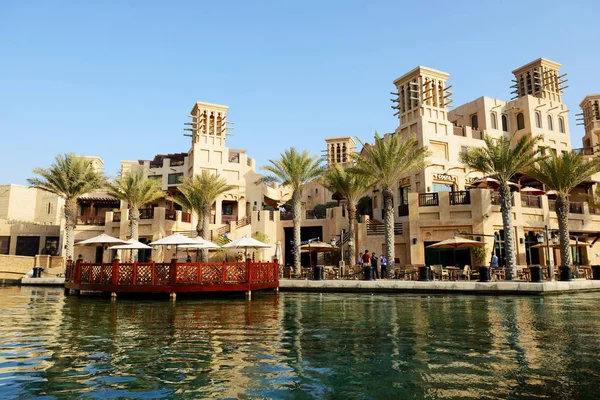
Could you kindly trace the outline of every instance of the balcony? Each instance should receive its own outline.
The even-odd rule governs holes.
[[[367,225],[367,235],[385,235],[385,225],[381,223],[371,221]],[[402,235],[403,233],[403,224],[401,223],[395,223],[394,226],[394,234],[397,235]]]
[[[143,209],[139,210],[140,212],[140,219],[144,219],[145,220],[154,218],[154,209],[150,208],[151,209]]]
[[[527,195],[521,195],[521,206],[523,207],[532,208],[536,208],[540,209],[542,208],[541,197],[537,196]]]
[[[491,204],[494,205],[501,205],[501,200],[498,192],[491,192]],[[511,205],[514,206],[515,204],[515,199],[514,195],[512,196],[511,197]]]
[[[409,209],[408,204],[402,204],[398,206],[398,213],[400,217],[409,215]]]
[[[482,140],[484,139],[484,135],[482,131],[476,129],[472,129],[472,138],[480,140]]]
[[[78,216],[77,219],[77,225],[103,226],[105,223],[105,217],[103,216]]]
[[[293,220],[293,213],[290,211],[284,211],[280,212],[280,220],[284,221],[285,220]]]
[[[327,214],[326,209],[319,209],[315,210],[306,210],[306,219],[325,219]]]
[[[454,191],[449,193],[449,197],[450,205],[464,205],[471,204],[470,196],[470,192],[468,191]]]
[[[183,166],[184,164],[184,160],[171,159],[170,162],[170,166]]]
[[[465,136],[465,132],[463,127],[457,126],[453,126],[453,132],[455,136]]]
[[[569,202],[569,212],[575,214],[583,214],[583,203],[581,202]]]
[[[433,206],[439,206],[439,198],[438,193],[423,193],[419,194],[419,205],[420,207]]]
[[[165,210],[165,218],[166,220],[170,220],[175,221],[176,219],[176,211],[174,210]]]

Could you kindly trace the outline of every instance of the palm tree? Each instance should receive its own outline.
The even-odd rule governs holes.
[[[59,155],[55,158],[55,162],[48,168],[34,168],[32,172],[40,177],[37,177],[28,179],[28,183],[33,187],[55,194],[65,200],[64,210],[65,224],[65,257],[69,260],[73,258],[74,248],[74,230],[76,225],[77,205],[77,198],[83,194],[88,193],[105,185],[106,179],[102,172],[95,169],[90,160],[80,156],[70,153]]]
[[[367,145],[358,140],[363,146],[363,152],[356,155],[357,161],[356,166],[353,170],[358,174],[369,177],[374,184],[378,184],[381,188],[384,202],[384,210],[386,256],[389,270],[393,270],[394,266],[395,254],[394,244],[395,240],[394,233],[393,188],[403,178],[408,176],[415,171],[422,168],[426,165],[426,158],[431,154],[426,146],[419,147],[414,135],[404,140],[400,134],[387,135],[382,138],[375,131],[375,144]]]
[[[516,174],[524,172],[541,158],[536,153],[537,143],[541,140],[540,136],[525,135],[515,142],[515,134],[496,139],[486,135],[484,139],[485,147],[470,147],[467,151],[461,152],[460,157],[461,162],[471,169],[498,180],[499,184],[499,194],[504,234],[506,257],[506,263],[508,267],[508,273],[507,280],[516,275],[516,253],[512,214],[512,194],[509,187],[509,182]]]
[[[292,191],[291,201],[293,217],[294,239],[293,251],[294,259],[294,270],[297,275],[300,271],[301,266],[300,255],[301,237],[300,232],[301,210],[301,201],[303,189],[307,183],[322,176],[325,171],[321,158],[317,156],[311,156],[309,151],[305,150],[301,152],[292,147],[283,152],[280,159],[276,160],[268,160],[272,164],[261,167],[273,175],[263,178],[267,181],[277,181],[282,185],[290,187]]]
[[[130,233],[131,239],[135,240],[139,240],[139,229],[140,213],[139,209],[143,206],[165,196],[162,190],[162,185],[161,181],[157,179],[149,178],[146,171],[135,171],[131,170],[123,174],[108,185],[108,194],[120,200],[128,203],[128,207],[130,211],[129,217]],[[137,260],[137,251],[134,251],[133,257]]]
[[[355,235],[356,214],[357,208],[356,204],[368,188],[372,186],[372,180],[369,176],[357,174],[350,170],[346,170],[337,163],[325,173],[324,185],[330,192],[337,193],[347,202],[349,225],[349,230],[348,234],[351,239],[349,242],[349,252],[351,255],[349,261],[349,267],[352,272],[356,263],[354,239]]]
[[[569,204],[568,197],[571,191],[579,184],[594,174],[600,171],[600,159],[596,158],[589,160],[580,153],[573,151],[562,153],[560,156],[553,152],[549,157],[539,160],[528,172],[528,174],[543,183],[550,189],[556,191],[556,213],[558,218],[561,265],[571,267],[568,220],[569,216]]]
[[[232,186],[228,185],[226,179],[205,170],[199,175],[195,175],[192,179],[186,179],[179,189],[182,194],[181,197],[169,198],[196,214],[198,221],[197,229],[198,235],[209,241],[210,223],[210,218],[212,206],[220,195],[235,188]],[[205,262],[208,258],[208,253],[206,249],[201,249],[201,260]]]

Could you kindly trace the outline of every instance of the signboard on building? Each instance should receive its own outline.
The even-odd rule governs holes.
[[[442,174],[433,174],[433,179],[435,180],[447,182],[455,182],[457,181],[457,177],[452,175]]]

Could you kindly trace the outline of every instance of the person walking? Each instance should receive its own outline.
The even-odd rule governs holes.
[[[382,279],[386,279],[388,277],[387,264],[387,259],[384,254],[380,254],[379,259],[380,257],[381,269],[381,275]]]
[[[378,258],[373,254],[371,257],[371,264],[372,268],[374,271],[374,277],[375,279],[379,279],[380,277],[378,271]]]

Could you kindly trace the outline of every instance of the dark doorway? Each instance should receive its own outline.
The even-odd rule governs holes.
[[[285,239],[284,243],[285,259],[286,265],[294,265],[294,260],[292,251],[293,245],[292,246],[293,239],[293,228],[284,228]],[[322,241],[324,241],[322,234],[323,230],[321,226],[316,227],[301,227],[301,241],[304,242],[318,237]],[[310,265],[308,253],[301,253],[301,265],[307,267]],[[317,259],[317,253],[312,253],[313,261],[313,265],[316,265]]]
[[[461,267],[465,265],[471,265],[471,257],[469,249],[441,249],[429,248],[427,247],[434,244],[437,242],[424,242],[425,252],[425,265],[433,265],[440,264],[444,266],[457,266]]]
[[[526,261],[527,265],[540,265],[540,250],[544,250],[537,248],[532,248],[532,246],[538,245],[536,233],[531,231],[526,234],[525,238],[526,254]]]
[[[141,262],[146,262],[151,261],[152,257],[152,249],[141,249],[143,250],[138,250],[138,261]],[[139,241],[147,245],[150,243],[150,240],[146,238],[139,238]]]
[[[34,256],[38,254],[40,243],[40,236],[18,236],[17,239],[16,250],[15,254],[23,256]]]
[[[95,263],[102,263],[103,261],[103,247],[101,246],[97,246],[96,248],[95,259]]]

